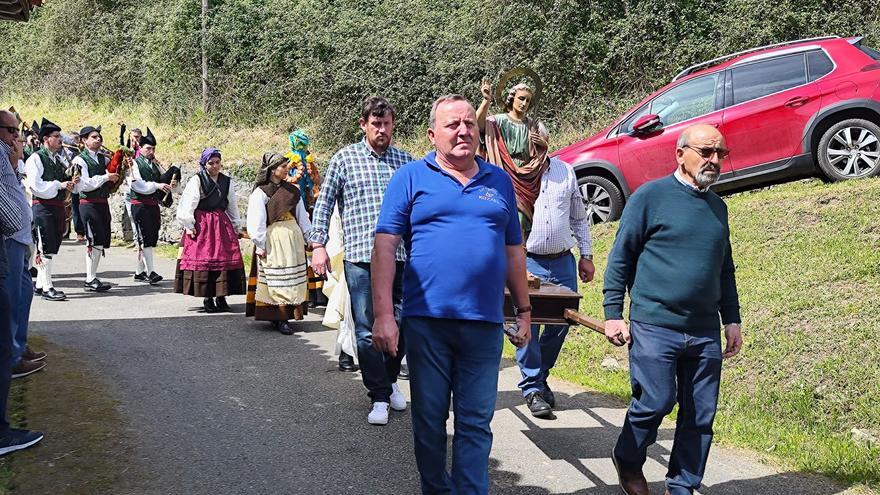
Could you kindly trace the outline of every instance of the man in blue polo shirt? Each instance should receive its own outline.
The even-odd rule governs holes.
[[[502,169],[475,157],[479,134],[474,107],[461,95],[446,95],[432,105],[428,135],[436,151],[401,168],[394,176],[386,190],[377,225],[372,261],[373,305],[374,309],[373,342],[378,350],[396,354],[399,331],[393,315],[392,288],[395,270],[395,250],[403,237],[408,254],[403,283],[402,330],[406,336],[412,393],[412,415],[415,452],[423,493],[486,494],[489,486],[488,463],[492,440],[490,423],[494,414],[503,335],[503,304],[505,284],[509,289],[515,304],[519,331],[510,340],[521,348],[530,338],[530,311],[525,266],[525,257],[512,182]],[[455,427],[452,472],[446,470],[446,423],[452,394]]]

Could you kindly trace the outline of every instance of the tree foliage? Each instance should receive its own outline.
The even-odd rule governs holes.
[[[201,112],[201,3],[197,0],[54,0],[37,10],[29,24],[1,24],[0,86],[11,90],[71,95],[86,100],[135,101],[147,100],[155,105],[155,117],[184,122],[289,126],[308,124],[325,142],[344,143],[356,135],[357,106],[365,95],[383,94],[396,105],[404,132],[424,127],[432,99],[444,93],[459,92],[476,99],[481,77],[497,79],[504,70],[525,65],[539,72],[546,88],[540,114],[553,126],[606,118],[667,81],[679,70],[693,63],[756,45],[827,34],[875,36],[880,28],[874,1],[792,0],[507,0],[210,0],[206,44],[209,67],[209,110]]]

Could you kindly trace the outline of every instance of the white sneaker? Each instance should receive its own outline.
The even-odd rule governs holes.
[[[385,425],[388,423],[389,413],[389,402],[373,402],[372,409],[368,416],[368,423],[375,425]]]
[[[390,405],[393,410],[398,411],[402,411],[406,410],[407,402],[405,397],[398,387],[397,383],[392,383],[392,393],[390,396]]]

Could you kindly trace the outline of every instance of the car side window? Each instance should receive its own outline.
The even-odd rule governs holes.
[[[806,84],[807,80],[805,59],[802,53],[752,63],[731,69],[733,100],[734,105]]]
[[[807,61],[808,81],[812,82],[829,73],[833,70],[834,66],[830,58],[821,50],[817,50],[806,53]]]
[[[663,125],[668,126],[709,113],[715,110],[715,97],[719,73],[714,73],[687,81],[669,90],[655,98],[650,104],[650,113],[658,115]]]
[[[621,124],[620,131],[621,134],[627,134],[633,131],[632,127],[636,120],[640,117],[647,114],[650,107],[650,103],[644,105],[639,109],[637,110],[628,118]]]

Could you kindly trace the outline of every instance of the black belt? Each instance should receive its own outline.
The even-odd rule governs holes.
[[[545,254],[527,253],[527,256],[538,259],[557,259],[571,254],[571,250],[566,250],[561,252],[552,254]]]

